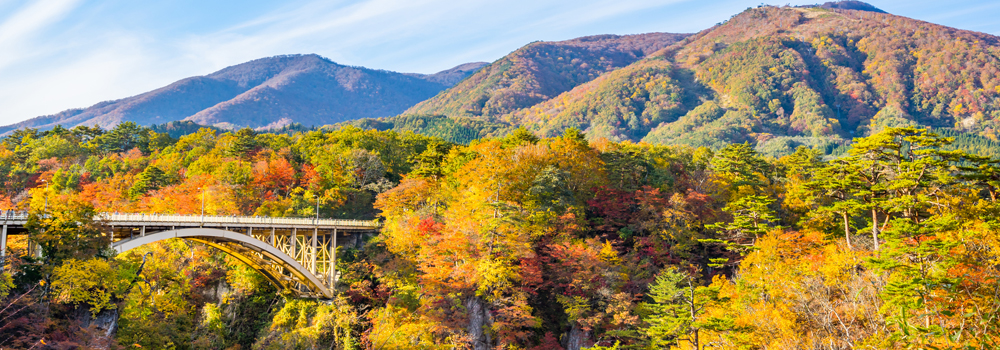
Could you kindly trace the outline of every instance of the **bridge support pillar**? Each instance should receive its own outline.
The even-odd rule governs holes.
[[[311,246],[311,255],[310,266],[311,272],[315,275],[317,271],[316,265],[317,263],[317,252],[318,254],[317,245],[317,240],[318,228],[314,228],[314,231],[312,235]]]
[[[291,254],[290,254],[293,259],[297,259],[296,251],[297,235],[297,229],[293,227],[290,241],[290,250]]]
[[[6,260],[6,256],[7,234],[7,229],[8,227],[5,223],[2,227],[2,231],[0,231],[0,271],[3,271]]]
[[[328,273],[329,275],[329,284],[331,290],[335,290],[336,282],[337,281],[336,276],[337,271],[336,266],[336,259],[337,237],[337,230],[338,229],[334,228],[332,236],[332,242],[330,246],[330,268]]]

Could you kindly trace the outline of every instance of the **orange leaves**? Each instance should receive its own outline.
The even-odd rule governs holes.
[[[188,179],[180,184],[165,187],[152,192],[138,204],[141,211],[151,213],[165,213],[195,215],[200,213],[203,201],[206,215],[228,215],[237,214],[235,203],[236,199],[232,187],[220,183],[215,177],[208,175],[199,175]]]
[[[425,178],[405,178],[394,188],[378,195],[374,207],[382,211],[385,218],[392,218],[403,215],[407,213],[413,213],[423,210],[427,204],[432,203],[438,189],[435,183]]]
[[[12,202],[10,197],[3,195],[5,194],[0,194],[0,210],[1,210],[5,211],[14,209],[15,207],[14,203]]]
[[[272,199],[276,196],[284,196],[290,193],[292,187],[295,183],[295,170],[289,162],[283,157],[272,154],[272,157],[257,160],[253,165],[253,176],[251,184],[256,192],[270,194],[270,197],[265,196],[265,199]]]
[[[483,257],[482,252],[472,248],[468,236],[457,230],[448,230],[432,241],[424,241],[426,245],[420,249],[420,253],[417,257],[419,270],[424,273],[419,277],[425,287],[425,292],[436,294],[460,293],[467,294],[477,290],[482,277],[478,264]]]
[[[102,181],[85,184],[79,194],[79,199],[91,203],[96,210],[103,212],[126,212],[130,210],[131,206],[127,199],[127,192],[133,184],[134,175],[126,173],[117,173],[110,178]]]

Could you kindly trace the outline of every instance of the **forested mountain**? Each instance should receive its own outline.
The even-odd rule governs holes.
[[[340,65],[317,55],[290,55],[265,58],[229,67],[208,75],[184,79],[162,88],[132,97],[114,101],[101,102],[89,108],[69,110],[50,116],[40,117],[12,125],[0,127],[0,135],[22,127],[49,128],[58,124],[68,127],[79,125],[110,127],[125,121],[132,121],[142,125],[160,124],[180,120],[189,120],[199,124],[226,127],[280,127],[293,123],[317,126],[360,118],[392,116],[452,85],[480,67],[485,63],[469,63],[432,75],[408,74]]]
[[[731,142],[752,142],[759,150],[787,154],[799,145],[831,148],[886,126],[918,125],[949,128],[997,140],[1000,121],[1000,37],[960,30],[888,14],[861,2],[841,2],[809,7],[762,7],[749,9],[720,24],[685,39],[629,65],[579,77],[576,86],[552,98],[538,87],[541,80],[530,69],[504,71],[515,62],[534,62],[525,58],[546,57],[538,51],[560,43],[538,43],[524,48],[486,68],[464,82],[414,107],[407,112],[432,112],[450,116],[478,118],[527,128],[543,136],[560,135],[568,126],[583,129],[589,139],[599,138],[719,147]],[[506,82],[497,86],[486,78]],[[537,91],[511,95],[508,91]]]
[[[636,35],[606,35],[592,36],[557,42],[536,42],[525,46],[483,68],[459,84],[407,110],[406,114],[437,114],[464,117],[495,117],[523,107],[527,107],[551,98],[578,85],[591,80],[604,73],[630,64],[687,36],[686,34],[652,33]]]

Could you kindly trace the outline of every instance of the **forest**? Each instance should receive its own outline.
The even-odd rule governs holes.
[[[954,148],[955,135],[914,127],[882,128],[833,155],[803,146],[780,158],[760,154],[747,142],[714,149],[590,139],[576,128],[542,139],[524,129],[460,144],[408,132],[365,130],[351,126],[282,133],[202,129],[177,137],[125,122],[111,130],[89,127],[20,130],[0,140],[0,210],[30,210],[29,228],[43,255],[28,254],[25,236],[11,236],[0,280],[0,347],[51,349],[112,348],[237,349],[695,349],[822,348],[826,349],[945,348],[995,348],[1000,345],[1000,238],[999,160]],[[320,217],[379,219],[384,227],[359,249],[340,250],[338,295],[332,300],[295,299],[284,294],[255,271],[209,246],[177,239],[114,255],[93,212],[198,214],[203,194],[208,215],[314,216],[318,200]],[[110,335],[95,331],[93,321],[111,314],[118,328]]]

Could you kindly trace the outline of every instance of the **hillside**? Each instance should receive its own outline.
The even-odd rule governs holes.
[[[533,106],[511,112],[497,119],[513,124],[524,124],[542,135],[553,136],[570,126],[586,130],[588,137],[718,147],[730,142],[753,142],[762,149],[778,147],[786,149],[801,145],[819,146],[842,143],[886,126],[915,125],[952,128],[996,140],[1000,117],[1000,41],[996,36],[955,29],[880,12],[822,8],[763,7],[750,9],[658,53]]]
[[[433,75],[407,74],[340,65],[317,55],[288,55],[260,59],[229,67],[208,75],[186,78],[162,88],[135,96],[114,101],[102,102],[85,109],[73,109],[49,116],[40,117],[12,125],[0,127],[0,134],[24,127],[47,129],[57,124],[66,126],[89,125],[112,126],[124,121],[132,121],[142,125],[159,124],[179,120],[188,120],[199,124],[226,127],[244,126],[273,128],[295,123],[307,125],[322,125],[358,118],[392,116],[452,85],[477,69],[485,63],[469,63]]]
[[[534,42],[523,47],[485,67],[455,86],[407,110],[405,114],[437,114],[450,116],[492,118],[547,100],[578,85],[594,79],[604,73],[630,64],[687,36],[687,34],[651,33],[636,35],[608,35],[592,36],[557,42]]]
[[[441,115],[427,115],[405,114],[392,117],[380,118],[369,118],[350,121],[328,127],[330,129],[337,129],[342,126],[351,125],[362,129],[382,131],[390,130],[401,133],[410,132],[422,135],[439,138],[446,141],[461,144],[467,144],[475,140],[491,137],[503,136],[516,129],[509,125],[501,123],[493,123],[471,118],[451,118]]]

